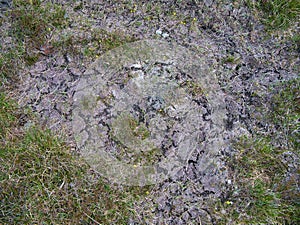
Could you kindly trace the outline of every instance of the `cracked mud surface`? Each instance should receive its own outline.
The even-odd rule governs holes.
[[[74,55],[67,51],[63,54],[55,52],[47,56],[42,56],[38,62],[22,74],[16,97],[21,105],[31,107],[40,117],[44,125],[66,137],[68,141],[79,153],[83,154],[73,137],[72,124],[72,114],[82,106],[73,102],[79,96],[78,87],[84,81],[91,82],[89,88],[94,88],[99,101],[94,107],[98,111],[89,116],[99,127],[97,133],[103,135],[104,147],[103,151],[125,161],[127,165],[137,164],[151,166],[181,146],[176,141],[180,140],[183,131],[197,134],[193,141],[191,153],[174,173],[162,182],[155,185],[150,194],[132,207],[140,213],[136,218],[132,218],[129,224],[214,224],[217,218],[209,209],[208,202],[212,199],[226,199],[226,191],[232,184],[228,181],[230,177],[225,158],[235,154],[230,142],[241,135],[250,135],[255,132],[275,132],[263,120],[263,110],[257,110],[258,107],[267,108],[269,98],[269,87],[279,82],[297,77],[299,73],[299,52],[295,50],[285,51],[290,48],[288,41],[279,45],[280,38],[264,38],[264,28],[243,3],[212,1],[189,1],[178,3],[178,1],[153,1],[160,6],[157,10],[153,8],[142,7],[142,3],[128,4],[124,1],[94,1],[84,2],[81,10],[75,10],[68,1],[56,1],[67,9],[70,26],[61,32],[53,34],[54,40],[59,40],[66,34],[88,39],[92,36],[93,30],[99,28],[110,31],[119,30],[139,40],[155,39],[187,48],[196,56],[205,59],[205,64],[216,79],[213,83],[220,87],[219,95],[226,109],[224,120],[224,130],[220,131],[223,144],[214,150],[213,156],[214,160],[204,171],[202,166],[210,156],[204,145],[209,145],[212,117],[215,102],[202,93],[202,89],[209,88],[200,85],[201,91],[195,93],[194,79],[181,76],[181,68],[172,65],[177,61],[172,56],[167,60],[156,59],[150,62],[144,59],[118,65],[111,68],[119,74],[102,73],[101,68],[94,68],[97,63],[90,65],[96,58],[84,57],[82,53]],[[193,112],[188,116],[183,116],[178,111],[172,112],[172,105],[176,95],[188,97],[181,105],[184,112]],[[185,91],[175,92],[173,98],[167,99],[173,84]],[[108,75],[88,81],[86,75],[95,73]],[[142,160],[147,153],[154,155],[154,163]],[[141,158],[136,151],[136,146],[148,149]],[[160,95],[153,95],[152,87],[161,88]],[[157,35],[158,28],[168,34],[166,38]],[[80,131],[87,129],[84,124],[74,131],[84,136]],[[228,55],[235,57],[234,62],[226,62]],[[107,60],[104,52],[99,51],[100,58]],[[153,80],[156,76],[161,76],[160,82]],[[124,130],[128,130],[127,136],[122,136]],[[88,21],[91,25],[87,27],[83,21]],[[84,117],[85,124],[91,123]],[[168,85],[164,84],[163,80],[168,80]],[[158,147],[159,151],[150,152]],[[137,88],[140,84],[144,89]],[[167,126],[173,122],[173,127]],[[132,151],[122,151],[130,148]],[[129,44],[130,49],[135,46]],[[171,76],[178,73],[178,77]],[[126,105],[121,104],[126,101]]]
[[[82,154],[95,169],[112,181],[130,185],[147,185],[161,182],[170,176],[174,176],[190,160],[190,155],[200,153],[202,162],[199,171],[205,171],[208,166],[214,163],[217,150],[223,146],[223,140],[222,135],[225,123],[225,105],[216,78],[210,71],[204,60],[194,55],[186,49],[170,43],[156,40],[147,40],[132,43],[112,50],[105,54],[92,64],[79,83],[74,97],[73,122],[73,131],[79,147]]]

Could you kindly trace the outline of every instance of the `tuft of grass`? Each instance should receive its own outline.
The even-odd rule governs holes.
[[[92,35],[93,40],[98,40],[99,44],[99,46],[103,51],[107,51],[111,49],[115,48],[124,44],[136,41],[137,40],[133,37],[126,35],[121,31],[108,32],[108,31],[101,29],[97,29],[99,30],[95,30]]]
[[[40,0],[33,0],[31,5],[29,2],[22,0],[14,0],[14,7],[11,12],[10,15],[12,19],[12,31],[19,42],[20,41],[30,41],[34,46],[40,45],[45,43],[48,34],[51,29],[64,27],[68,22],[65,16],[65,11],[60,5],[47,3],[49,4],[42,5]],[[32,42],[37,42],[33,44]]]
[[[2,53],[0,57],[0,78],[5,79],[9,78],[10,79],[16,78],[17,70],[23,62],[24,64],[29,65],[34,64],[38,59],[40,54],[40,50],[43,45],[49,44],[50,40],[49,40],[51,32],[56,28],[64,27],[68,22],[65,16],[65,10],[60,6],[56,4],[44,4],[39,0],[25,1],[27,0],[13,0],[13,7],[7,15],[7,20],[11,25],[8,35],[13,37],[11,46],[14,46],[10,49],[1,49]]]
[[[300,149],[300,131],[299,133],[300,127],[300,79],[298,78],[285,83],[279,88],[275,88],[278,89],[276,94],[272,96],[271,112],[269,118],[280,133],[280,140],[282,145],[288,150]]]
[[[221,201],[212,204],[220,224],[299,224],[300,220],[300,196],[298,186],[299,182],[298,178],[300,174],[299,168],[296,170],[289,168],[289,162],[284,161],[283,155],[290,154],[299,155],[299,146],[300,134],[299,136],[300,112],[299,104],[300,96],[300,85],[299,79],[286,82],[276,87],[277,92],[272,96],[270,106],[270,113],[265,119],[273,125],[277,132],[268,136],[261,136],[258,134],[251,138],[247,137],[242,138],[235,144],[235,148],[239,153],[229,160],[232,171],[232,178],[233,182],[232,191]]]
[[[19,45],[15,47],[15,48],[4,51],[0,54],[0,84],[4,81],[9,78],[10,79],[14,78],[16,75],[16,67],[18,63],[17,62],[21,61],[23,56],[25,53],[23,48]],[[1,88],[1,84],[0,86]]]
[[[238,58],[233,55],[228,55],[222,59],[221,62],[223,64],[237,64],[239,62],[239,58]]]
[[[249,224],[254,223],[268,223],[273,224],[280,223],[284,223],[287,219],[292,218],[293,213],[297,212],[297,207],[281,198],[280,193],[276,190],[276,186],[280,183],[287,171],[287,166],[281,162],[280,157],[281,151],[277,149],[270,144],[270,140],[264,138],[257,140],[246,139],[243,143],[239,143],[240,153],[233,161],[233,166],[235,173],[236,186],[231,197],[231,201],[233,201],[238,209],[235,213],[239,215],[236,219],[240,220]]]
[[[17,119],[15,114],[12,113],[16,111],[16,107],[14,102],[10,100],[9,101],[3,93],[0,93],[0,137],[2,142],[4,140],[7,128],[8,127],[13,127],[16,120]]]
[[[293,34],[291,38],[290,36],[291,45],[292,43],[292,48],[296,50],[298,52],[300,52],[300,34]]]
[[[253,8],[261,12],[262,20],[267,27],[267,28],[271,30],[282,29],[286,29],[292,25],[295,21],[299,20],[300,10],[300,1],[298,0],[263,0],[251,1],[247,0],[248,4],[249,5]]]
[[[90,32],[89,38],[84,38],[80,37],[70,34],[63,37],[59,40],[54,43],[54,46],[59,49],[64,53],[72,54],[77,55],[83,54],[83,56],[92,58],[96,58],[105,52],[112,49],[127,43],[133,42],[137,40],[137,39],[131,36],[125,34],[124,32],[116,30],[117,31],[109,31],[102,29],[89,29]]]
[[[131,210],[133,202],[140,197],[146,190],[138,188],[128,188],[118,189],[103,179],[94,179],[89,171],[89,167],[77,156],[71,153],[70,149],[62,140],[55,136],[48,130],[43,129],[37,126],[33,126],[26,128],[20,124],[18,119],[23,112],[19,109],[15,103],[8,99],[5,95],[1,94],[0,99],[0,196],[0,224],[120,224],[128,224],[128,219],[134,212]]]
[[[230,164],[233,172],[233,179],[234,185],[231,192],[223,200],[213,204],[213,209],[219,220],[219,224],[298,224],[299,220],[300,196],[293,191],[297,185],[296,179],[285,182],[284,179],[288,171],[287,166],[279,159],[282,152],[270,144],[270,140],[264,138],[258,139],[253,139],[245,138],[235,146],[240,150],[240,154],[234,157]],[[288,198],[286,195],[290,195]]]
[[[90,28],[85,32],[85,36],[90,36],[88,37],[81,37],[77,35],[68,34],[61,36],[59,40],[53,43],[54,47],[59,50],[64,54],[67,53],[73,55],[78,55],[82,54],[87,57],[93,57],[98,56],[109,50],[124,44],[138,40],[133,37],[127,35],[121,31],[107,31],[103,29],[94,29]]]

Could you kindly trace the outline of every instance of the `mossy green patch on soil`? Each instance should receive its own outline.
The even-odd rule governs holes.
[[[125,158],[135,165],[140,164],[144,166],[147,165],[152,165],[156,163],[161,155],[161,150],[156,147],[152,142],[150,136],[150,132],[144,123],[140,123],[137,119],[125,113],[115,120],[112,126],[111,137],[119,146],[120,152],[116,157],[121,161]]]

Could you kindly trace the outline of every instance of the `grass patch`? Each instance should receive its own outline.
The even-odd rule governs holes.
[[[300,127],[300,79],[298,78],[285,83],[279,88],[275,88],[279,91],[272,97],[271,112],[269,119],[272,122],[279,132],[278,138],[281,144],[288,150],[300,149],[300,131],[299,133]]]
[[[128,224],[128,219],[134,212],[131,211],[133,202],[139,198],[146,190],[138,188],[123,188],[123,190],[118,190],[107,182],[101,179],[96,182],[90,179],[89,167],[78,157],[71,154],[68,146],[61,140],[49,131],[36,126],[26,128],[20,125],[19,118],[22,113],[12,101],[8,100],[6,96],[1,93],[0,98],[0,197],[0,224],[95,224],[99,223],[106,224]]]
[[[262,20],[269,30],[284,29],[286,29],[292,25],[295,21],[299,20],[300,10],[300,1],[298,0],[262,0],[252,1],[248,0],[247,2],[250,7],[260,12],[262,19]]]
[[[137,39],[131,36],[127,35],[123,32],[118,30],[109,32],[103,29],[91,29],[91,28],[86,31],[86,35],[90,37],[81,37],[75,36],[71,34],[63,37],[57,42],[53,43],[55,47],[65,54],[68,53],[68,54],[77,55],[81,54],[85,57],[96,58],[98,57],[107,51],[127,43],[133,42],[137,40]],[[90,31],[90,35],[87,35]]]
[[[288,221],[291,222],[296,220],[295,214],[297,211],[297,205],[282,198],[281,194],[276,188],[281,182],[287,172],[287,165],[281,162],[280,155],[284,151],[276,148],[270,144],[270,140],[263,138],[258,140],[246,139],[237,145],[241,153],[233,160],[232,166],[235,173],[234,177],[235,177],[236,186],[232,193],[232,196],[229,198],[234,204],[229,211],[234,215],[234,221],[238,221],[249,224],[259,224],[263,223],[274,224],[284,224]]]
[[[107,51],[111,49],[115,48],[124,44],[136,41],[137,39],[124,34],[123,32],[119,31],[109,32],[105,30],[101,29],[97,29],[92,35],[92,40],[96,41],[97,40],[99,44],[99,48],[103,51]]]
[[[24,41],[30,44],[34,47],[38,48],[47,41],[47,36],[52,29],[57,28],[64,27],[67,23],[65,16],[65,11],[60,5],[47,3],[49,4],[42,5],[40,0],[27,1],[21,0],[14,0],[14,7],[11,12],[10,15],[12,19],[12,31],[18,42],[19,41]]]
[[[294,34],[290,39],[292,46],[292,48],[296,50],[298,52],[300,52],[300,34]]]
[[[6,52],[3,51],[0,55],[0,84],[7,79],[11,79],[15,77],[17,71],[15,65],[18,63],[15,63],[22,60],[22,56],[26,53],[23,50],[22,46],[16,46],[16,48],[7,50]],[[0,86],[1,88],[1,84]]]
[[[2,142],[6,136],[8,126],[9,127],[13,127],[16,120],[16,115],[12,113],[15,112],[16,108],[15,104],[10,99],[9,101],[3,93],[0,93],[0,137]]]
[[[12,39],[11,49],[1,49],[2,53],[0,57],[0,78],[9,79],[16,78],[17,71],[20,66],[24,64],[27,65],[33,65],[38,59],[41,52],[41,47],[49,43],[50,34],[54,29],[64,27],[68,22],[65,16],[65,11],[60,5],[54,4],[42,4],[42,1],[38,0],[27,1],[25,0],[13,0],[13,7],[7,14],[7,20],[11,25],[10,30],[8,30],[8,34]]]
[[[285,83],[276,88],[277,92],[272,97],[270,114],[265,119],[272,123],[277,132],[268,136],[261,136],[257,135],[252,138],[244,137],[234,145],[239,153],[234,158],[229,160],[232,171],[232,179],[234,184],[232,190],[224,200],[217,203],[213,203],[213,207],[218,218],[220,224],[299,224],[300,220],[300,195],[298,187],[300,171],[299,168],[289,167],[289,161],[284,161],[284,155],[292,155],[299,156],[299,143],[300,137],[299,133],[300,115],[299,101],[300,94],[299,89],[300,85],[299,78]]]

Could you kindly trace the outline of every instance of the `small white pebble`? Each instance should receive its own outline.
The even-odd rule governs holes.
[[[229,185],[233,183],[232,182],[229,178],[229,180],[227,180],[227,182]]]
[[[142,67],[142,65],[140,64],[132,64],[130,67],[130,68],[135,69],[141,69]]]
[[[162,31],[159,29],[157,30],[156,31],[157,36],[158,35],[162,35]]]
[[[165,38],[169,37],[169,34],[167,33],[162,33],[162,37]]]

